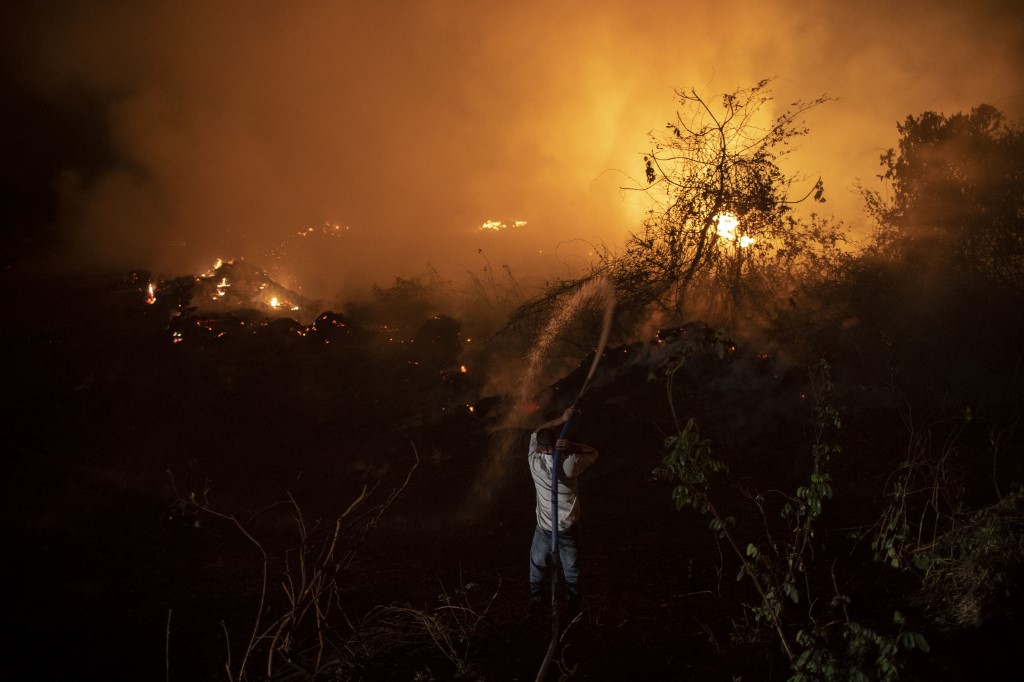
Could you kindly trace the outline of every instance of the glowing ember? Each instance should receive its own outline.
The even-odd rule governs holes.
[[[321,233],[328,236],[337,236],[346,231],[350,230],[349,226],[330,222],[332,221],[325,221],[322,226],[316,227],[308,227],[296,233],[297,236],[305,238],[317,233]]]
[[[460,371],[461,373],[465,373],[468,371],[465,365],[461,365],[460,367]]]

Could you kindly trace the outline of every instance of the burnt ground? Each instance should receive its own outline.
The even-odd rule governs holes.
[[[466,641],[454,643],[471,679],[534,680],[551,634],[547,618],[528,613],[525,564],[533,527],[533,492],[525,467],[513,462],[475,514],[466,514],[491,460],[495,403],[474,397],[475,412],[461,409],[477,386],[429,377],[386,350],[368,360],[366,340],[338,339],[315,350],[286,331],[277,336],[171,339],[167,313],[142,304],[135,289],[101,278],[92,280],[5,283],[8,382],[3,510],[9,615],[4,679],[225,679],[226,643],[244,640],[258,608],[260,555],[230,523],[183,509],[180,497],[206,491],[211,507],[236,517],[271,550],[271,602],[279,604],[281,557],[297,542],[289,508],[278,503],[292,494],[310,527],[342,515],[365,482],[379,481],[376,498],[400,486],[417,452],[420,460],[406,487],[362,541],[349,538],[354,555],[338,575],[340,607],[332,611],[337,632],[363,631],[346,652],[355,663],[338,669],[338,679],[453,679],[459,671],[440,646],[373,627],[384,606],[438,614],[446,599],[484,616]],[[649,368],[611,357],[587,398],[575,433],[602,453],[583,481],[585,609],[563,638],[559,661],[574,680],[786,680],[789,668],[770,634],[752,627],[754,595],[746,582],[736,582],[737,562],[707,529],[707,518],[673,506],[670,485],[652,477],[671,418],[662,384],[648,380]],[[836,587],[851,597],[850,609],[861,621],[884,630],[898,608],[928,636],[932,653],[907,656],[909,679],[1000,679],[1016,659],[1021,630],[1017,601],[976,628],[929,630],[904,576],[871,561],[850,532],[874,523],[891,453],[899,450],[900,425],[872,411],[865,395],[844,428],[844,452],[833,464],[838,487],[817,552],[835,566]],[[778,418],[800,403],[800,379],[755,371],[747,386],[774,386],[770,402],[757,390],[730,395],[727,382],[694,390],[692,406],[748,414],[742,430],[717,434],[738,477],[764,488],[794,489],[806,473],[807,435]],[[725,494],[741,532],[756,537],[761,521],[740,496]],[[581,385],[578,371],[551,389],[550,417]],[[511,435],[523,451],[527,432]]]

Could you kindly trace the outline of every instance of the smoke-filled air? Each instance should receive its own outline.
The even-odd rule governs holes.
[[[1016,119],[1024,109],[1021,87],[1022,31],[1014,2],[900,2],[628,3],[600,2],[312,2],[295,5],[270,2],[42,2],[4,8],[5,137],[16,154],[5,153],[3,162],[13,202],[12,242],[47,243],[46,255],[61,265],[149,269],[167,276],[206,271],[215,260],[245,258],[312,299],[356,295],[433,267],[447,280],[507,265],[523,281],[579,273],[603,245],[615,248],[648,210],[642,160],[649,131],[662,128],[675,109],[674,90],[693,87],[709,96],[774,76],[778,104],[827,94],[837,99],[816,113],[794,163],[812,184],[821,175],[829,187],[829,210],[855,228],[868,229],[855,185],[875,179],[879,153],[895,143],[895,122],[928,109],[951,114],[987,102]],[[25,190],[44,202],[26,204]]]
[[[6,317],[1,535],[6,540],[8,648],[0,679],[261,680],[710,680],[818,681],[993,680],[1018,667],[1024,619],[1024,9],[1010,0],[713,0],[294,0],[41,0],[0,6],[0,295]]]

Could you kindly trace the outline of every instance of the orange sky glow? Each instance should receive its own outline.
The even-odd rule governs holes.
[[[711,97],[774,75],[777,104],[829,94],[837,99],[808,114],[810,130],[789,169],[825,182],[827,204],[815,208],[863,231],[866,223],[854,185],[874,182],[880,152],[896,143],[896,122],[929,109],[952,114],[984,102],[993,104],[1019,124],[1024,113],[1024,20],[1011,1],[883,1],[651,2],[456,2],[452,0],[357,2],[156,2],[52,3],[51,11],[24,15],[22,75],[42,91],[73,83],[106,95],[119,163],[86,188],[70,172],[62,187],[62,220],[67,221],[72,254],[117,268],[146,267],[171,275],[207,271],[215,258],[245,258],[310,296],[328,297],[436,269],[445,278],[506,264],[521,278],[568,276],[584,267],[596,247],[618,248],[649,206],[643,194],[622,189],[640,183],[649,131],[662,127],[676,109],[672,90],[693,87]]]

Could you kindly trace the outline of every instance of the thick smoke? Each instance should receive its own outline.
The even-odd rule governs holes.
[[[1024,26],[1015,3],[994,0],[966,5],[953,2],[718,2],[705,4],[593,2],[407,2],[377,3],[176,2],[34,3],[32,9],[5,9],[5,76],[23,100],[60,109],[76,91],[103,112],[96,123],[56,116],[46,125],[14,105],[9,135],[30,134],[34,145],[19,152],[54,159],[37,175],[51,193],[61,262],[113,268],[148,268],[171,275],[205,271],[216,258],[245,258],[264,267],[284,285],[323,300],[435,268],[445,278],[508,266],[522,280],[571,275],[603,244],[615,249],[648,206],[641,193],[620,190],[636,184],[649,132],[673,114],[673,89],[693,86],[710,96],[777,74],[778,104],[827,93],[840,99],[815,111],[808,122],[814,132],[792,160],[811,180],[824,175],[832,211],[855,227],[865,222],[854,185],[877,174],[878,153],[895,142],[895,122],[926,109],[954,112],[988,101],[1018,120],[1024,104],[1020,83]],[[73,163],[47,145],[63,139],[52,127],[80,130],[106,142],[105,153]],[[13,227],[19,240],[42,224],[26,211]],[[502,231],[479,230],[490,219],[510,226]],[[8,157],[8,176],[25,163]]]

